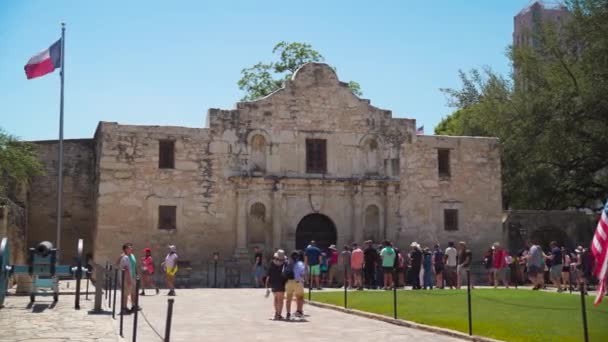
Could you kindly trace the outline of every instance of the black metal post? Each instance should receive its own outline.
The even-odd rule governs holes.
[[[104,275],[104,300],[107,299],[107,292],[108,288],[109,268],[109,262],[106,262],[106,265]]]
[[[393,297],[394,315],[394,319],[397,319],[397,288],[396,284],[397,274],[397,270],[395,267],[393,270],[393,278],[394,276],[393,283]]]
[[[308,300],[311,301],[312,285],[312,276],[309,275],[309,281],[308,296]]]
[[[348,283],[347,279],[348,275],[347,268],[348,265],[345,262],[344,267],[344,306],[345,310],[348,306],[347,305],[347,292]]]
[[[466,270],[467,276],[467,292],[468,312],[468,321],[469,335],[472,336],[472,317],[471,296],[471,287],[470,270]]]
[[[121,291],[120,320],[120,324],[119,333],[121,337],[124,337],[123,332],[123,324],[125,309],[126,309],[124,305],[125,291],[125,270],[122,270],[121,275]]]
[[[91,270],[87,271],[86,276],[87,274],[86,285],[85,300],[88,300],[89,285],[90,277],[90,271]]]
[[[582,318],[584,334],[584,341],[587,342],[589,341],[588,331],[587,320],[586,312],[585,291],[585,281],[583,281],[580,285],[581,302]]]
[[[109,278],[108,285],[108,291],[107,289],[108,295],[107,294],[108,303],[108,308],[112,307],[111,306],[112,294],[112,268],[110,265],[110,269],[108,273],[109,275],[108,280]]]
[[[217,288],[217,267],[218,263],[217,259],[214,259],[214,288]]]
[[[112,311],[112,318],[115,319],[116,304],[117,290],[118,268],[115,269],[114,280],[114,287]]]
[[[167,316],[166,320],[165,333],[164,342],[168,342],[170,341],[170,337],[172,318],[173,310],[174,298],[169,298],[168,301]]]
[[[137,333],[139,305],[139,298],[140,280],[139,275],[136,279],[136,284],[134,296],[135,298],[134,302],[132,305],[132,309],[134,314],[133,319],[133,328],[132,341],[135,342],[137,341]]]

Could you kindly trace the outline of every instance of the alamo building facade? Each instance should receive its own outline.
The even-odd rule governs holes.
[[[388,239],[405,249],[413,241],[428,245],[465,240],[476,253],[502,237],[502,221],[500,143],[494,138],[416,135],[416,123],[414,119],[393,118],[391,111],[377,108],[353,94],[327,64],[310,63],[301,67],[282,88],[263,98],[249,102],[239,102],[233,110],[209,109],[206,128],[127,125],[101,121],[92,139],[65,140],[64,200],[62,245],[68,258],[73,254],[76,238],[83,237],[97,264],[115,260],[124,242],[133,242],[138,255],[144,247],[151,247],[159,263],[170,243],[176,245],[181,259],[189,262],[193,270],[204,269],[218,252],[221,260],[231,259],[243,269],[251,263],[251,247],[260,246],[267,254],[277,247],[289,250],[303,247],[313,238],[324,248],[330,244],[342,245],[371,239],[377,241]],[[35,142],[47,173],[35,179],[28,200],[28,246],[43,239],[54,241],[56,220],[55,210],[57,141]]]

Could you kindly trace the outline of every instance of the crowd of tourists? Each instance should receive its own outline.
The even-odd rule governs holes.
[[[473,254],[464,241],[456,243],[449,241],[445,250],[438,243],[430,248],[413,241],[407,250],[398,248],[388,241],[379,244],[369,240],[361,246],[356,243],[344,246],[339,252],[334,244],[324,248],[319,247],[314,240],[303,250],[296,252],[305,266],[302,281],[305,287],[317,289],[345,286],[356,290],[371,289],[389,289],[409,286],[414,290],[440,288],[461,288],[470,278],[471,284],[511,287],[530,283],[534,290],[546,288],[548,284],[553,284],[558,292],[575,289],[584,282],[589,284],[593,260],[589,251],[581,246],[571,251],[553,241],[548,249],[544,251],[538,243],[529,243],[517,253],[511,254],[497,242],[491,245],[483,255],[483,262],[475,264],[475,272],[470,271],[473,264]],[[255,248],[254,273],[258,286],[262,287],[266,285],[266,270],[262,252]],[[481,279],[474,279],[473,273],[477,275],[485,273]]]
[[[155,285],[154,280],[155,271],[151,248],[144,248],[139,267],[132,243],[125,243],[122,247],[122,252],[115,264],[121,272],[122,286],[124,290],[124,296],[122,296],[122,310],[121,314],[129,314],[136,310],[142,310],[136,304],[135,300],[136,294],[136,279],[139,274],[141,281],[141,291],[138,295],[146,295],[145,289],[154,289],[156,294],[160,292],[159,288]],[[164,260],[161,264],[162,271],[165,275],[166,286],[168,290],[167,296],[175,296],[175,276],[178,270],[178,256],[176,246],[170,245]],[[127,308],[130,300],[131,308]]]

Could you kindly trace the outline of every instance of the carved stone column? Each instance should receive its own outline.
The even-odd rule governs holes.
[[[281,188],[281,184],[277,182],[273,187],[272,200],[272,216],[273,234],[272,245],[274,249],[281,248],[282,244],[282,232],[283,204],[283,192]]]

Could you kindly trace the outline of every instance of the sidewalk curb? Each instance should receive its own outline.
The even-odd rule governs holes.
[[[390,317],[353,309],[346,309],[342,307],[330,304],[323,303],[306,300],[308,304],[318,307],[337,311],[362,317],[381,321],[392,324],[406,327],[440,334],[458,338],[465,340],[477,342],[502,342],[502,341],[486,337],[478,336],[472,336],[453,330],[427,325],[399,319],[394,319]]]

